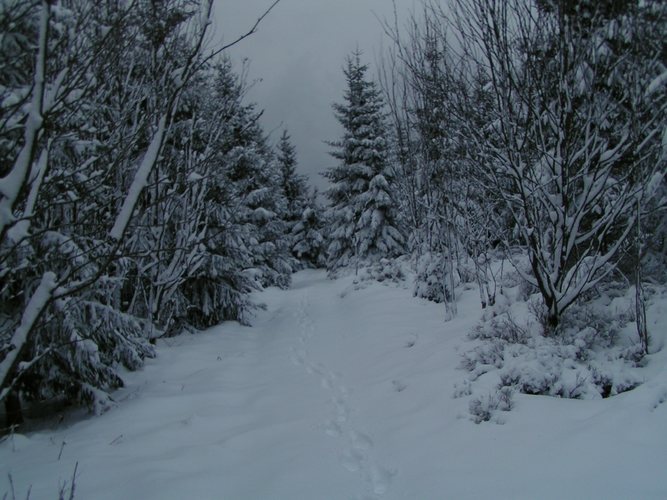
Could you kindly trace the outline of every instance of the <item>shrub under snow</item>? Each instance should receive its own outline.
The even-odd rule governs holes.
[[[469,411],[475,423],[480,423],[484,421],[489,421],[493,419],[496,423],[503,423],[496,415],[497,410],[504,411],[510,411],[513,406],[513,390],[509,387],[502,387],[497,392],[473,398],[469,404]]]
[[[544,336],[538,319],[532,318],[527,309],[538,311],[537,307],[526,308],[523,302],[511,307],[505,303],[494,309],[495,317],[484,319],[468,336],[477,344],[462,355],[461,367],[470,372],[470,380],[474,382],[484,376],[498,377],[494,392],[471,400],[469,410],[475,423],[491,420],[496,410],[509,410],[511,406],[511,393],[515,391],[526,394],[582,399],[596,399],[610,397],[632,389],[644,382],[638,369],[643,363],[642,351],[634,330],[632,313],[631,292],[624,296],[613,298],[603,294],[594,301],[573,306],[566,314],[559,332],[549,337]],[[474,395],[474,390],[467,385],[467,391],[455,390],[455,396]]]
[[[427,252],[418,258],[416,264],[416,274],[414,288],[414,296],[422,298],[438,303],[444,302],[446,300],[451,300],[452,291],[447,290],[446,280],[447,266],[446,256],[438,252]],[[456,288],[462,281],[460,277],[458,269],[454,265],[454,278],[453,283]]]
[[[359,281],[373,281],[394,283],[398,284],[406,279],[406,272],[404,268],[406,264],[404,259],[392,259],[382,258],[377,262],[370,264],[366,267],[359,270]]]

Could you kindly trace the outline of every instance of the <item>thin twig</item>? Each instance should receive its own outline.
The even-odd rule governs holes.
[[[113,445],[117,443],[123,438],[123,434],[120,434],[120,435],[113,439],[109,444],[109,445]]]
[[[71,484],[69,499],[70,500],[74,500],[75,487],[76,475],[78,467],[78,460],[75,464],[75,465],[72,477]]]
[[[258,18],[253,26],[245,34],[241,35],[231,43],[227,44],[216,50],[214,54],[217,54],[237,44],[246,38],[250,36],[255,33],[259,25],[263,20],[279,2],[281,0],[275,0],[263,14]]]

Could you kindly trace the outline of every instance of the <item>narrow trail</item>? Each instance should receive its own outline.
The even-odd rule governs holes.
[[[342,381],[340,376],[323,363],[314,360],[308,349],[308,343],[316,333],[318,327],[310,315],[311,304],[308,295],[304,291],[294,314],[299,326],[298,346],[291,348],[293,364],[303,368],[307,374],[319,378],[321,388],[328,393],[330,417],[320,426],[327,435],[338,440],[342,450],[339,455],[339,462],[348,472],[360,474],[366,486],[366,491],[358,498],[367,499],[376,499],[385,494],[396,471],[387,469],[378,463],[374,449],[374,441],[368,434],[356,428],[349,402],[349,391]]]

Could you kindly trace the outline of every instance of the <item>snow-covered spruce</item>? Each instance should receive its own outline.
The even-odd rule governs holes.
[[[333,104],[337,119],[343,127],[344,133],[342,139],[329,143],[336,149],[331,153],[340,163],[325,173],[332,185],[326,193],[331,205],[327,214],[329,226],[327,253],[327,269],[333,273],[339,269],[347,267],[358,267],[366,262],[372,262],[384,257],[391,258],[400,255],[404,249],[404,237],[399,227],[397,206],[390,192],[391,175],[388,168],[388,143],[386,139],[387,131],[383,109],[384,102],[375,82],[367,80],[366,73],[369,67],[361,63],[361,52],[357,51],[347,58],[347,65],[344,71],[347,86],[345,90],[343,103]]]
[[[325,231],[324,222],[324,217],[321,208],[315,205],[313,200],[313,207],[305,208],[299,221],[295,223],[292,229],[292,253],[301,261],[312,267],[324,267],[326,263],[325,254],[325,239],[323,235]]]

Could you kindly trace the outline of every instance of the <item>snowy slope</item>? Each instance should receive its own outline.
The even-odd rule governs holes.
[[[635,390],[607,400],[581,401],[518,395],[516,408],[505,416],[505,425],[472,423],[468,413],[468,397],[453,398],[454,384],[466,378],[459,368],[460,351],[469,347],[465,336],[480,315],[475,290],[464,292],[456,319],[444,324],[442,306],[412,298],[410,290],[376,284],[355,291],[350,278],[330,282],[321,271],[305,271],[297,274],[290,291],[268,290],[258,297],[268,305],[249,329],[230,322],[201,334],[174,338],[160,345],[159,356],[141,372],[127,375],[128,386],[117,394],[120,406],[99,417],[73,421],[71,417],[49,431],[13,436],[0,444],[0,495],[9,490],[8,473],[12,475],[17,498],[23,498],[32,484],[31,499],[56,498],[60,484],[69,479],[78,460],[76,499],[307,499],[578,498],[667,498],[667,403],[667,360],[662,352],[653,356],[646,371],[649,381]],[[650,313],[651,329],[665,327],[666,307]]]

